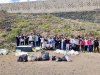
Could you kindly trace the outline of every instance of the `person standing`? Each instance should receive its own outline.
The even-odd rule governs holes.
[[[85,43],[85,51],[88,51],[88,42],[87,37],[84,41]]]
[[[25,45],[29,45],[29,38],[26,34],[25,39]]]
[[[41,37],[42,37],[39,33],[38,36],[38,45],[40,48],[41,44]]]
[[[93,50],[94,40],[95,39],[91,38],[91,52],[93,52]]]
[[[75,39],[75,51],[80,51],[79,39],[77,36]]]
[[[29,44],[32,45],[33,45],[33,38],[32,33],[28,36],[29,40]]]
[[[66,42],[64,36],[61,40],[61,50],[66,50]]]
[[[66,43],[66,50],[70,50],[70,39],[67,37],[65,41]]]
[[[20,44],[20,37],[18,35],[16,38],[16,43],[18,47]]]
[[[85,50],[85,43],[84,38],[82,38],[80,39],[81,51],[84,52]]]
[[[72,38],[70,38],[71,49],[74,50],[75,50],[75,46],[76,48],[75,44],[75,40],[72,36]]]
[[[42,49],[42,44],[44,43],[44,39],[43,35],[40,39],[40,45]]]
[[[87,51],[92,52],[92,39],[88,39],[88,48],[89,50]]]
[[[55,40],[52,36],[51,41],[51,43],[54,51],[55,47]]]
[[[60,49],[61,51],[61,40],[58,36],[55,41],[55,45],[56,49]]]
[[[99,53],[99,41],[97,36],[96,39],[94,41],[94,52],[96,52],[96,48]]]
[[[38,37],[36,34],[34,37],[35,47],[38,47],[38,40],[39,42]]]
[[[24,45],[25,39],[23,38],[25,38],[23,34],[20,36],[20,41],[21,45]]]

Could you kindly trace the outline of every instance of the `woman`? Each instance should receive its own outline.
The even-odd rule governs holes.
[[[70,39],[68,38],[67,37],[65,41],[66,43],[66,50],[70,50]]]
[[[87,38],[84,40],[85,44],[85,51],[89,50],[88,49],[88,42]]]
[[[87,41],[88,45],[88,51],[91,52],[92,52],[92,39],[90,39]]]
[[[85,50],[85,43],[84,39],[80,39],[81,51],[84,52]]]

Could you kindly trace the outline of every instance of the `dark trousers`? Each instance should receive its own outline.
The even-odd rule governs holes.
[[[22,44],[20,45],[24,45],[24,41],[20,43]]]
[[[75,51],[80,51],[79,47],[81,46],[77,45],[76,44]]]
[[[88,46],[85,46],[85,51],[87,51]]]
[[[55,48],[58,49],[58,43],[55,43]]]
[[[34,43],[34,47],[39,47],[39,42],[37,41],[35,42]]]
[[[33,40],[33,47],[35,47],[35,42]]]
[[[84,45],[81,45],[81,50],[82,52],[86,50],[85,49]]]
[[[33,44],[33,41],[29,41],[29,44]]]
[[[76,50],[75,47],[76,49],[76,45],[75,44],[71,44],[70,46],[70,50]]]
[[[97,52],[95,51],[99,52],[99,46],[94,46],[94,52]]]
[[[25,41],[25,45],[28,45],[28,41]]]
[[[93,45],[90,45],[89,48],[89,52],[93,52]]]
[[[20,41],[18,41],[16,43],[18,47],[20,45]]]
[[[59,44],[61,43],[57,44],[56,49],[61,49],[61,44]]]
[[[36,47],[40,46],[39,45],[39,41],[36,41]]]

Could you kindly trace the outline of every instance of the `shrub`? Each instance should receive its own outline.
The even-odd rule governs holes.
[[[15,29],[14,29],[8,34],[7,39],[9,42],[15,42],[15,38],[16,36],[21,34],[21,29],[17,28]]]
[[[59,29],[54,29],[53,32],[57,34],[61,32],[61,30]]]
[[[43,30],[47,32],[51,30],[51,25],[47,24],[44,24],[43,26]]]

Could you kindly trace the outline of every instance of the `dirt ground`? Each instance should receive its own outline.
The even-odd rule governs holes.
[[[79,53],[81,54],[77,56],[73,56],[71,57],[73,61],[71,62],[63,62],[47,61],[43,61],[27,62],[19,62],[15,61],[18,59],[13,55],[15,54],[12,54],[4,56],[0,56],[0,75],[100,75],[100,54],[98,53]],[[34,54],[37,55],[37,53]],[[52,54],[51,52],[50,54]]]

